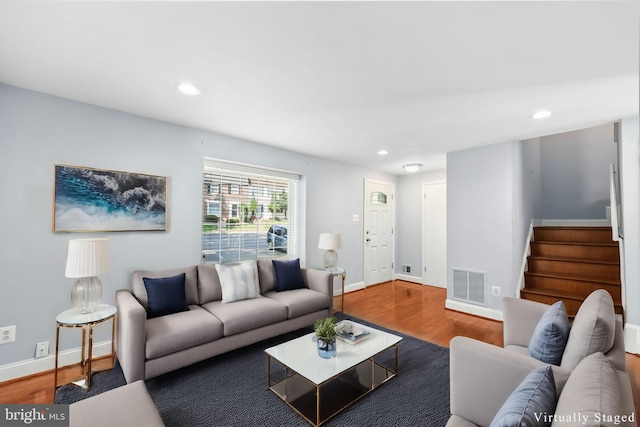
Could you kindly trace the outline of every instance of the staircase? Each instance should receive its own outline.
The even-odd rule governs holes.
[[[528,269],[525,273],[525,286],[521,291],[521,298],[551,304],[559,300],[564,302],[569,317],[574,317],[583,300],[596,289],[605,289],[612,295],[616,312],[622,314],[620,274],[620,264],[618,243],[613,241],[611,227],[535,227],[528,259]]]

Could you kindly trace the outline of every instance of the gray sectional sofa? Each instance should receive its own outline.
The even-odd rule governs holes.
[[[141,379],[145,380],[223,353],[275,336],[314,324],[316,320],[330,316],[333,312],[333,287],[332,276],[326,271],[300,268],[304,284],[302,288],[278,291],[276,287],[276,273],[271,260],[257,260],[260,297],[230,302],[223,302],[223,293],[219,275],[215,265],[195,265],[180,269],[160,271],[137,271],[133,273],[132,290],[125,289],[116,291],[116,302],[118,310],[116,341],[116,353],[126,379],[130,383]],[[187,310],[149,318],[149,302],[144,279],[164,278],[183,274]]]

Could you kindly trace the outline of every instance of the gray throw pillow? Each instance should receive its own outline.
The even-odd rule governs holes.
[[[561,367],[571,370],[575,369],[579,362],[587,356],[597,352],[607,353],[614,345],[616,317],[612,297],[607,291],[600,289],[593,292],[583,301],[573,321],[570,334],[561,363]]]
[[[533,426],[550,426],[552,418],[546,415],[554,414],[557,401],[555,383],[552,369],[550,365],[545,365],[530,372],[516,389],[510,395],[500,409],[489,427],[510,427]]]
[[[560,365],[569,335],[570,329],[570,325],[563,301],[558,301],[549,307],[540,319],[529,342],[528,351],[528,355],[545,363]]]

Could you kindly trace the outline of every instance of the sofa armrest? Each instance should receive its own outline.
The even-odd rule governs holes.
[[[532,335],[539,320],[549,307],[548,305],[532,301],[508,297],[503,298],[503,330],[504,346],[515,345],[527,348]]]
[[[462,418],[480,426],[489,426],[495,415],[511,393],[532,370],[546,364],[537,360],[515,352],[509,351],[503,348],[465,337],[454,337],[450,344],[450,406],[451,414]],[[564,386],[571,372],[560,367],[552,366],[558,395]]]
[[[333,314],[333,275],[325,271],[316,269],[302,269],[303,277],[308,287],[313,290],[327,294],[330,298],[329,312]]]
[[[124,289],[116,291],[116,303],[118,311],[117,319],[116,350],[118,360],[120,364],[126,380],[129,383],[139,380],[144,380],[145,368],[146,326],[146,320],[147,314],[144,308],[133,295],[129,290]]]
[[[623,321],[622,315],[617,314],[616,319],[615,336],[613,346],[605,355],[609,360],[615,369],[619,371],[625,372],[627,371],[626,362],[626,355],[624,338]]]

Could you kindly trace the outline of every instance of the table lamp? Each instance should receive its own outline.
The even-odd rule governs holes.
[[[97,276],[108,271],[108,238],[91,238],[89,239],[74,239],[69,241],[68,253],[65,272],[65,276],[69,278],[78,278],[72,289],[71,295],[72,307],[79,308],[82,314],[94,312],[100,303],[102,295],[102,286],[100,281]]]
[[[337,254],[335,250],[341,248],[341,238],[340,234],[330,233],[320,233],[318,248],[327,250],[324,255],[324,262],[325,268],[333,268],[337,266]]]

